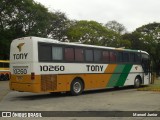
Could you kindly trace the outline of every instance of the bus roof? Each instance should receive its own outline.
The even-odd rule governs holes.
[[[139,50],[126,49],[122,48],[108,47],[105,46],[91,45],[79,43],[75,43],[65,42],[60,42],[60,41],[48,38],[44,38],[38,37],[30,36],[28,37],[24,37],[16,39],[14,40],[26,40],[24,39],[28,40],[27,39],[33,40],[39,42],[55,43],[57,44],[68,45],[78,46],[85,47],[89,47],[106,49],[115,50],[124,51],[137,52],[141,52],[147,54],[149,54],[145,51]]]

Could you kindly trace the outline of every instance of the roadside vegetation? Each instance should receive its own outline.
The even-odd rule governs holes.
[[[157,80],[154,80],[154,83],[147,86],[144,86],[140,88],[137,89],[140,91],[153,91],[160,92],[160,80],[159,79],[155,79]]]

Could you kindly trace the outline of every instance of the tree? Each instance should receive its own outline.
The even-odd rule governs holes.
[[[113,47],[127,47],[131,44],[129,43],[127,43],[122,40],[120,35],[113,31],[109,30],[99,23],[94,21],[89,21],[84,20],[80,21],[75,21],[72,26],[71,25],[67,32],[67,38],[68,38],[70,42],[79,42],[87,44],[97,45]]]
[[[20,0],[22,1],[16,0],[11,0],[13,1],[7,0],[2,0],[0,3],[2,6],[0,10],[0,29],[1,37],[0,35],[1,43],[1,48],[3,48],[3,53],[1,54],[9,53],[10,42],[14,39],[16,38],[28,36],[38,36],[47,37],[46,32],[46,28],[48,27],[49,23],[49,17],[51,16],[48,12],[48,10],[41,5],[39,4],[37,4],[31,0]]]
[[[48,37],[59,40],[60,41],[65,41],[67,37],[66,35],[67,29],[71,26],[72,22],[72,21],[69,20],[64,13],[57,11],[59,12],[52,13],[52,14],[54,18],[53,20],[52,18],[52,22],[51,22],[49,30],[50,32],[48,36]]]
[[[160,50],[159,52],[160,44],[160,23],[149,23],[151,24],[144,25],[138,28],[133,32],[131,34],[127,34],[123,35],[123,39],[125,38],[130,40],[132,44],[131,44],[133,49],[138,49],[146,51],[150,54],[153,61],[154,67],[156,70],[156,67],[160,65]],[[158,69],[160,69],[159,67]]]
[[[46,8],[42,5],[37,3],[32,0],[20,0],[22,1],[16,0],[1,0],[0,3],[0,42],[1,52],[0,54],[7,54],[9,57],[9,50],[10,44],[13,39],[28,36],[47,37],[55,38],[59,40],[63,37],[65,29],[65,23],[67,20],[65,14],[58,12],[48,12],[48,9]]]
[[[125,29],[124,25],[121,24],[114,20],[112,21],[107,22],[107,24],[105,24],[105,27],[109,29],[118,33],[118,34],[122,34],[126,33],[126,27]]]
[[[95,44],[99,44],[98,40],[99,42],[102,38],[103,36],[101,35],[105,33],[103,32],[106,32],[106,29],[105,28],[101,26],[102,25],[94,21],[87,21],[83,20],[81,21],[75,21],[72,26],[68,29],[67,34],[68,39],[72,42],[79,42],[84,43]]]
[[[142,49],[143,48],[143,44],[142,41],[139,41],[140,34],[138,32],[135,32],[131,33],[124,33],[126,34],[122,35],[122,39],[130,42],[130,49]]]

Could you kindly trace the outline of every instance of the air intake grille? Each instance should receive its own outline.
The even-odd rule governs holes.
[[[41,75],[41,91],[53,91],[57,89],[57,76],[55,75]]]

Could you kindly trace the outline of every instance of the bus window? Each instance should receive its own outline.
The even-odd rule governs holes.
[[[52,60],[62,60],[63,58],[63,51],[62,47],[54,47],[53,45],[52,50]]]
[[[129,53],[125,52],[123,54],[123,62],[129,62]]]
[[[65,60],[68,61],[74,61],[74,49],[72,48],[65,48]]]
[[[118,52],[117,55],[117,62],[122,62],[123,60],[123,53],[122,52]]]
[[[45,45],[39,45],[39,61],[51,61],[52,57],[51,59],[51,46]]]
[[[99,50],[94,50],[94,61],[96,62],[100,62],[101,60],[101,51]]]
[[[84,61],[84,54],[83,49],[79,48],[75,48],[75,61],[79,61],[80,62]]]
[[[143,69],[145,74],[147,75],[149,71],[150,67],[150,63],[149,56],[146,54],[142,54],[142,63],[141,61],[142,67]]]
[[[4,68],[9,68],[9,63],[4,63]]]
[[[85,50],[85,58],[87,62],[89,62],[93,61],[93,51],[91,50]]]
[[[3,63],[0,63],[0,67],[3,67]]]
[[[140,53],[135,53],[135,61],[136,63],[140,63],[141,61],[140,57]]]
[[[103,51],[102,54],[102,61],[105,62],[109,62],[109,51]]]
[[[142,59],[149,59],[149,56],[146,54],[142,54]]]
[[[130,53],[130,60],[128,60],[132,63],[134,63],[135,59],[135,57],[134,53]]]
[[[116,52],[112,51],[110,53],[110,62],[116,62],[117,57]]]

